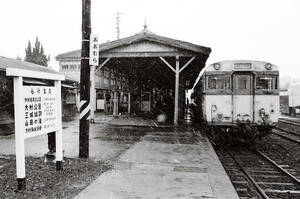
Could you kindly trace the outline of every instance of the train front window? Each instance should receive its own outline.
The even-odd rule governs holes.
[[[230,89],[230,77],[224,76],[208,76],[207,79],[207,89]]]
[[[239,75],[237,76],[236,77],[237,89],[249,89],[250,87],[250,76],[248,75]]]
[[[256,87],[258,89],[265,89],[272,90],[277,89],[278,85],[277,84],[277,77],[271,76],[259,76],[258,78],[257,76]]]

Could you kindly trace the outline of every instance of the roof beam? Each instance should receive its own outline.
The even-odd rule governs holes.
[[[96,68],[95,73],[97,73],[108,61],[112,58],[109,57],[105,59],[103,63],[102,63]]]
[[[179,70],[179,74],[180,73],[195,59],[195,57],[193,57]]]
[[[175,69],[162,57],[158,57],[172,70],[172,71],[176,73]]]
[[[143,52],[100,52],[99,55],[100,58],[113,57],[111,58],[128,57],[160,57],[158,56],[165,57],[173,57],[177,55],[184,57],[197,56],[197,54],[192,52],[178,51],[180,52],[161,52],[163,51],[155,52],[150,52],[147,51]]]

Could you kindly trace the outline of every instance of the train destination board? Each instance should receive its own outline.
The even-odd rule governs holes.
[[[52,132],[57,130],[57,120],[56,107],[57,101],[55,93],[55,87],[45,86],[24,86],[24,123],[25,137],[30,137]]]

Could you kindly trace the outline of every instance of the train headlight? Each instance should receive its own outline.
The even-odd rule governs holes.
[[[272,68],[272,64],[268,63],[266,64],[265,65],[265,69],[267,70],[271,70]]]
[[[215,70],[219,70],[221,66],[219,63],[214,64],[213,66]]]
[[[214,112],[218,111],[217,110],[217,106],[216,105],[212,105],[211,107],[211,111]]]

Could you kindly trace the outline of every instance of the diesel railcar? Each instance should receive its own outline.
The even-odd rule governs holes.
[[[279,72],[278,67],[270,63],[261,61],[237,60],[219,62],[209,65],[205,69],[200,81],[201,86],[196,87],[196,89],[201,89],[202,98],[201,102],[203,118],[211,125],[233,125],[239,123],[243,123],[260,126],[264,125],[273,126],[277,125],[279,114]]]

